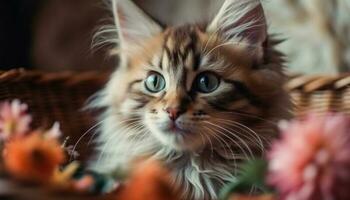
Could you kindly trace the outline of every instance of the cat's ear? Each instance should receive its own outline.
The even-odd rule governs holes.
[[[208,33],[218,33],[221,38],[228,41],[235,38],[245,39],[252,46],[258,46],[262,45],[265,41],[267,37],[267,28],[266,21],[264,13],[263,8],[259,0],[225,0],[217,15],[214,18],[212,22],[208,25],[207,30]]]
[[[112,5],[114,17],[118,33],[119,44],[121,48],[126,47],[132,45],[136,45],[144,40],[149,38],[158,34],[162,31],[162,27],[133,2],[130,0],[112,0]]]

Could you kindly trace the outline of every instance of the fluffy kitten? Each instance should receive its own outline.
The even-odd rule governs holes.
[[[183,190],[184,199],[216,199],[218,189],[228,182],[234,181],[238,162],[261,155],[272,137],[276,135],[276,121],[288,116],[289,101],[286,92],[282,89],[285,79],[283,71],[281,55],[273,49],[275,42],[269,39],[263,11],[259,0],[226,0],[214,19],[205,26],[196,24],[189,24],[173,27],[165,27],[159,24],[129,0],[111,1],[116,27],[104,32],[115,33],[115,37],[107,40],[118,42],[113,52],[119,53],[120,65],[94,103],[98,106],[105,108],[105,112],[101,117],[101,127],[98,137],[99,153],[92,165],[93,169],[103,173],[112,173],[129,169],[132,161],[138,158],[156,159],[162,161],[172,172],[174,183]]]

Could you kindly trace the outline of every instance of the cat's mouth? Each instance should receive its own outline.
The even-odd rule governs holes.
[[[189,134],[189,130],[186,129],[179,124],[174,121],[170,121],[166,127],[164,127],[163,131],[170,134],[177,134],[184,135]]]

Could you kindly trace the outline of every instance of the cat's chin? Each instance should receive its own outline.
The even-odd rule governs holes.
[[[175,127],[173,128],[165,129],[153,128],[152,133],[154,134],[155,138],[159,140],[165,147],[169,148],[169,147],[177,151],[195,151],[199,149],[200,149],[202,144],[195,140],[191,131],[180,129]]]

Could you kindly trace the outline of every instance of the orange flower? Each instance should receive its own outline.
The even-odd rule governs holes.
[[[4,157],[4,161],[5,167],[10,174],[17,178],[21,180],[33,182],[49,182],[55,170],[64,160],[64,154],[63,150],[60,145],[56,139],[49,137],[45,137],[39,130],[23,138],[15,138],[5,144]]]
[[[276,200],[277,198],[272,195],[266,194],[262,194],[264,195],[255,195],[257,196],[251,195],[232,195],[230,198],[230,200]]]
[[[174,187],[171,183],[170,178],[168,172],[164,169],[157,163],[150,163],[146,164],[143,164],[138,167],[130,181],[122,190],[120,194],[116,199],[121,200],[142,200],[146,199],[159,200],[179,200],[177,193],[174,191]]]

